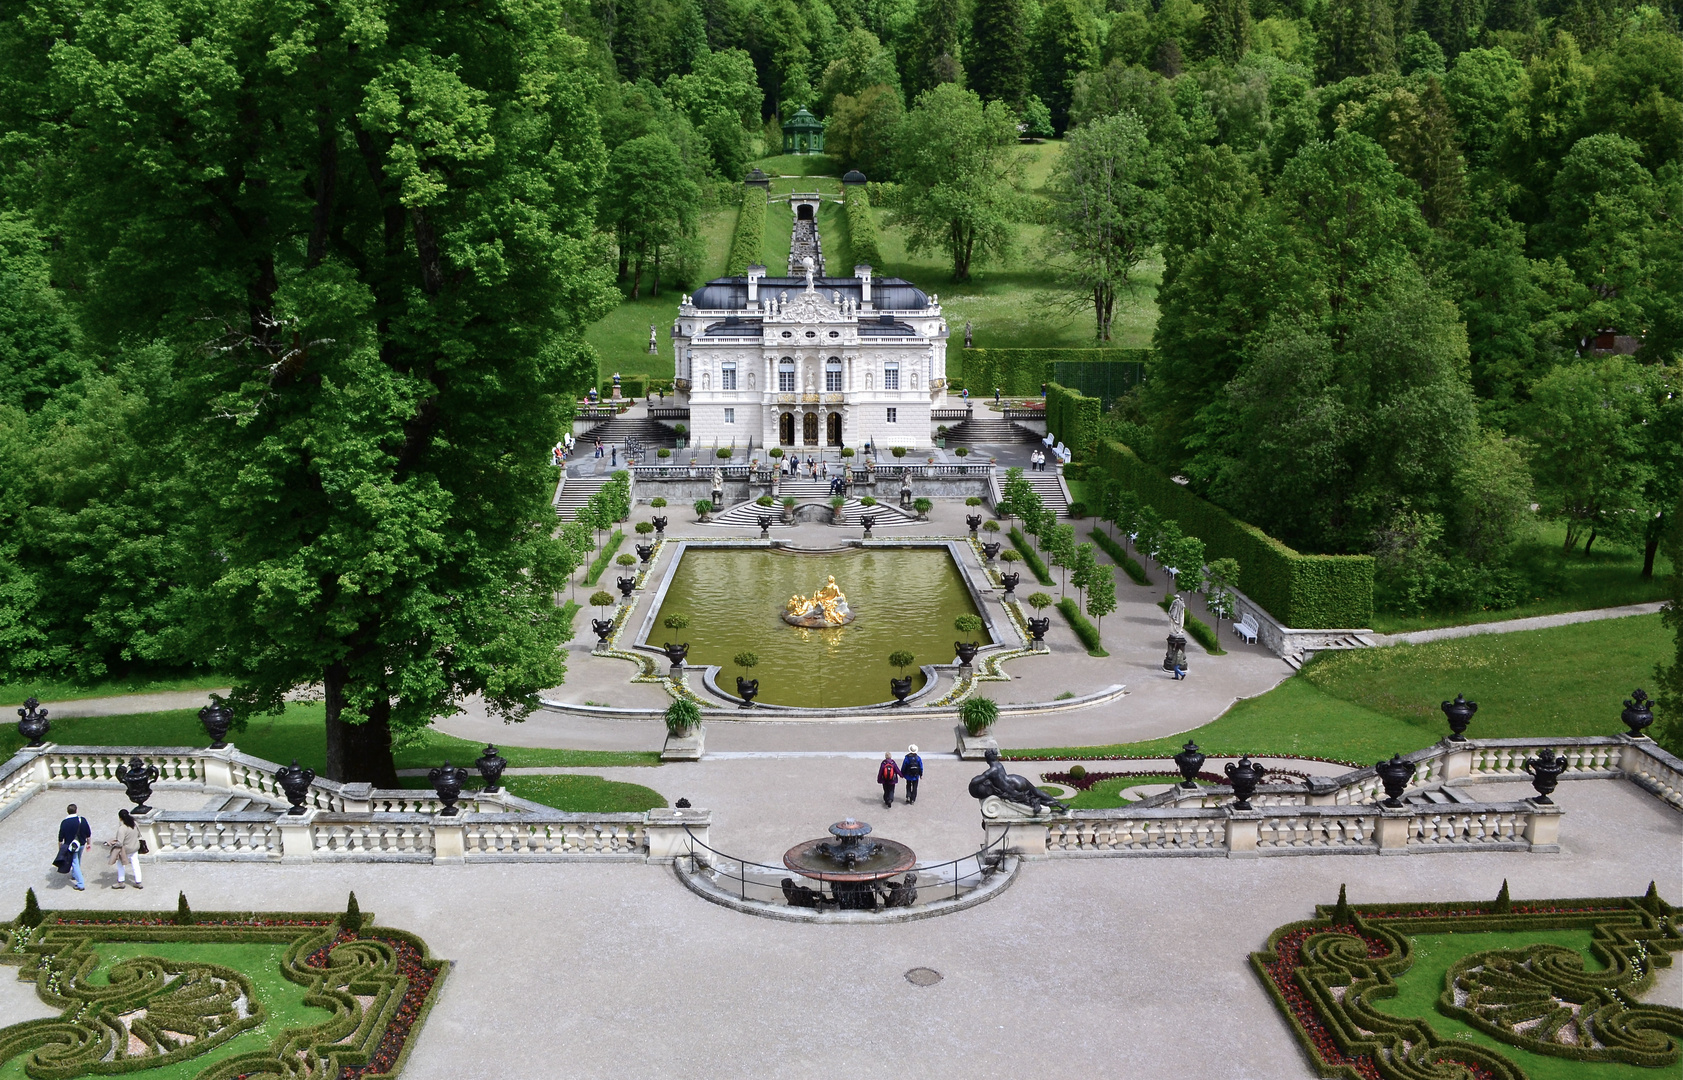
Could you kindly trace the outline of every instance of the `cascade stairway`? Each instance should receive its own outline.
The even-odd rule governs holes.
[[[563,481],[556,495],[554,505],[557,518],[562,521],[571,521],[575,519],[579,509],[585,505],[594,494],[609,482],[610,477],[574,477],[568,476]]]
[[[1013,421],[1003,419],[971,417],[949,428],[945,437],[948,445],[1005,445],[1018,443],[1041,442],[1041,436]]]
[[[675,447],[677,442],[675,433],[662,422],[645,417],[631,417],[619,416],[597,425],[578,438],[578,446],[583,453],[589,454],[594,452],[594,442],[599,439],[605,445],[613,443],[624,444],[628,437],[638,439],[646,448]]]
[[[1025,471],[1023,477],[1037,493],[1046,508],[1055,512],[1057,519],[1068,520],[1068,504],[1059,475],[1049,469],[1045,471]]]

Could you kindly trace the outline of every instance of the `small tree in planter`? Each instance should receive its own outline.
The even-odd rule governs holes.
[[[638,522],[634,527],[637,534],[644,536],[651,534],[653,531],[653,525],[649,522]]]
[[[663,497],[657,497],[650,500],[650,506],[655,509],[659,509],[664,508],[668,505],[668,501]]]
[[[665,711],[664,718],[669,732],[672,736],[680,738],[686,737],[702,723],[702,714],[698,704],[686,698],[680,698],[673,701]]]
[[[686,613],[674,612],[665,616],[662,621],[663,626],[668,629],[679,630],[687,628],[690,624],[690,618]]]
[[[613,595],[605,590],[599,590],[590,596],[589,601],[593,607],[600,609],[610,608],[616,605],[616,601]]]
[[[933,506],[932,500],[921,496],[913,501],[913,507],[919,516],[920,520],[928,520],[928,515]]]
[[[774,459],[780,459],[785,456],[783,449],[780,447],[772,447],[767,452],[770,457]]]
[[[710,500],[703,499],[696,501],[693,505],[699,521],[704,523],[708,521],[708,515],[713,511],[713,505]]]
[[[833,520],[835,524],[843,524],[844,512],[846,501],[845,497],[839,496],[831,497],[829,504],[833,512]]]
[[[782,509],[782,516],[785,523],[792,523],[794,511],[798,504],[796,499],[792,497],[786,497],[781,501]]]
[[[744,676],[737,676],[737,686],[739,694],[743,699],[745,706],[751,706],[758,691],[758,680],[749,680]],[[751,651],[743,651],[733,656],[733,663],[746,673],[756,667],[759,661],[758,655]]]
[[[888,663],[899,670],[901,676],[891,679],[891,692],[896,700],[896,705],[903,705],[911,690],[911,679],[905,671],[915,665],[915,657],[911,652],[904,650],[896,650],[889,655]]]
[[[975,696],[964,701],[959,708],[959,714],[968,735],[972,738],[979,738],[985,736],[993,724],[997,721],[999,713],[997,703],[990,698]]]
[[[897,459],[902,459],[906,456],[907,448],[899,446],[891,447],[890,454]]]

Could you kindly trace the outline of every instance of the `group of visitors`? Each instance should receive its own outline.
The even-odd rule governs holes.
[[[885,753],[878,769],[877,782],[882,788],[885,809],[893,806],[895,788],[902,778],[906,783],[906,804],[916,804],[920,778],[923,774],[923,764],[916,744],[911,744],[902,762],[897,764],[891,751]]]
[[[846,479],[838,476],[830,479],[829,492],[832,497],[839,496],[845,496],[848,485]]]
[[[1031,471],[1045,471],[1047,456],[1045,451],[1039,450],[1031,452]]]
[[[809,458],[803,463],[797,455],[790,455],[780,461],[780,470],[783,476],[793,476],[797,478],[805,471],[808,478],[815,481],[829,476],[827,462],[822,460]]]
[[[552,465],[561,466],[565,464],[565,460],[572,452],[576,444],[575,436],[570,432],[564,434],[561,440],[552,449]]]
[[[80,815],[76,803],[67,806],[67,817],[61,821],[58,834],[59,849],[53,864],[58,873],[69,875],[76,891],[85,891],[86,883],[81,864],[82,855],[92,840],[92,828],[86,817]],[[132,872],[134,889],[144,889],[138,856],[149,852],[129,809],[118,810],[119,824],[112,838],[105,841],[109,855],[109,862],[117,867],[117,881],[112,887],[119,890],[127,887],[125,871]]]

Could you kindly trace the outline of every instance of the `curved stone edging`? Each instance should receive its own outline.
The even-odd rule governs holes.
[[[957,707],[929,707],[900,709],[889,706],[873,706],[833,709],[804,709],[780,706],[777,710],[756,708],[750,709],[704,709],[704,717],[765,722],[780,721],[857,721],[958,719]],[[1109,687],[1081,697],[999,706],[1001,716],[1034,714],[1066,711],[1110,702],[1127,695],[1126,684],[1114,684]],[[539,699],[540,708],[565,714],[587,717],[630,720],[662,720],[664,710],[597,706]]]
[[[699,871],[685,869],[683,858],[673,860],[674,871],[681,883],[693,893],[712,903],[760,917],[789,922],[844,924],[889,924],[932,918],[964,910],[986,902],[1006,890],[1013,883],[1023,861],[1018,856],[1008,855],[1002,858],[999,869],[981,885],[957,900],[938,901],[912,908],[885,909],[873,912],[857,911],[829,911],[781,906],[743,899],[720,888]]]

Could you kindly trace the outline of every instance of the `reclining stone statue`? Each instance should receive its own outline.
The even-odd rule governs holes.
[[[1068,811],[1067,805],[1046,795],[1024,776],[1006,773],[997,750],[990,748],[984,753],[988,766],[986,770],[972,779],[969,784],[969,794],[979,800],[996,797],[1003,801],[1027,807],[1036,812],[1043,808],[1055,808],[1060,811]]]

